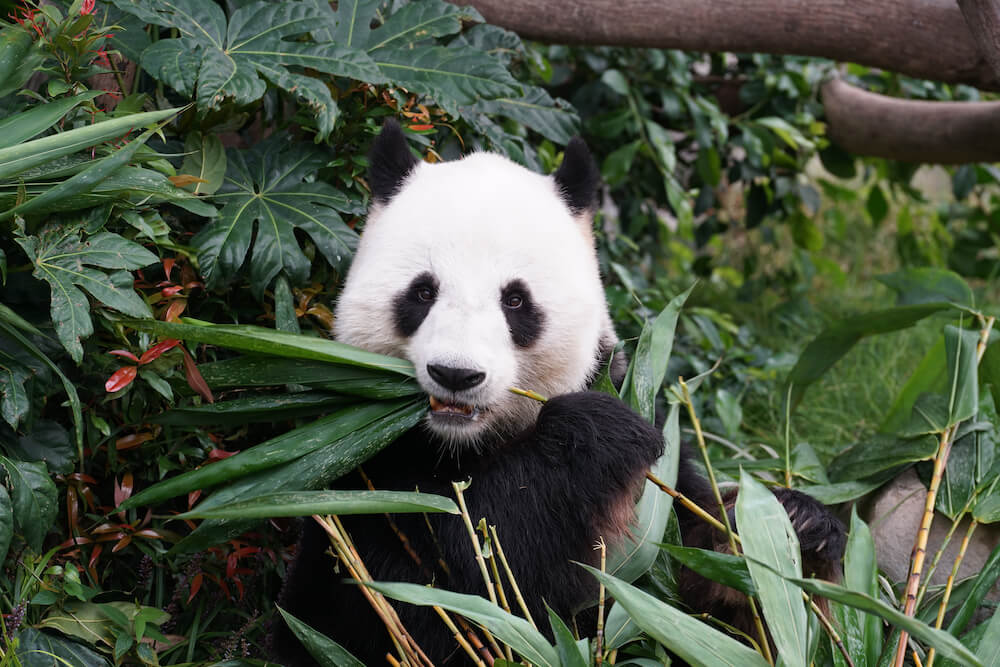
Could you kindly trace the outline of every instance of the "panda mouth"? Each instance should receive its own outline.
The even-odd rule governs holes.
[[[430,408],[433,415],[451,418],[474,419],[478,416],[479,410],[475,406],[439,399],[432,395],[429,396]]]

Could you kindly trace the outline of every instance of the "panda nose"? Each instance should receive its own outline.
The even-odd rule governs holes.
[[[486,373],[472,369],[451,367],[437,364],[428,364],[426,368],[430,377],[444,388],[454,391],[458,391],[470,389],[480,384],[485,380]]]

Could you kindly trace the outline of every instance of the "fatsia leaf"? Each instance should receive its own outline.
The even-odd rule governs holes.
[[[199,132],[193,132],[186,137],[185,144],[185,150],[186,156],[178,173],[192,175],[200,180],[190,186],[190,191],[196,194],[213,194],[221,187],[226,170],[227,163],[225,150],[219,138],[214,135],[204,135]]]
[[[331,132],[337,116],[337,107],[326,84],[304,73],[304,69],[375,83],[383,81],[382,75],[363,51],[346,43],[304,41],[296,38],[310,32],[322,24],[327,17],[313,2],[291,1],[278,3],[262,2],[247,4],[236,9],[227,22],[220,6],[198,0],[150,0],[141,4],[115,0],[118,7],[152,23],[176,28],[182,36],[155,42],[142,53],[142,66],[154,76],[186,95],[193,95],[201,109],[216,109],[228,98],[242,105],[259,100],[266,90],[268,81],[297,97],[316,115],[320,140]]]
[[[36,236],[20,236],[16,239],[34,265],[33,276],[50,284],[51,293],[51,315],[59,340],[78,364],[82,360],[83,352],[80,340],[93,333],[89,302],[80,288],[87,291],[104,306],[134,317],[144,318],[151,315],[148,305],[135,291],[130,271],[155,263],[158,258],[143,247],[116,234],[103,232],[82,239],[79,225],[48,226]],[[109,274],[98,269],[112,269]]]
[[[445,36],[457,33],[461,30],[463,22],[484,21],[478,11],[471,7],[460,7],[441,0],[424,0],[406,4],[391,15],[379,29],[372,31],[368,37],[367,46],[369,51],[388,46],[403,47],[411,47],[415,44],[430,38]],[[356,30],[354,44],[360,44]],[[346,3],[350,6],[356,5],[357,1]]]
[[[245,151],[229,152],[226,179],[212,200],[225,204],[219,216],[200,231],[191,242],[197,248],[200,267],[209,289],[222,286],[232,279],[243,264],[253,245],[249,266],[250,282],[258,299],[282,270],[293,284],[304,284],[309,278],[310,262],[301,249],[295,235],[296,227],[308,234],[322,255],[338,271],[345,270],[357,245],[357,235],[341,219],[336,210],[351,210],[346,195],[326,183],[308,181],[329,159],[321,149],[289,142],[284,135],[279,135]]]
[[[47,667],[71,665],[75,667],[107,667],[110,663],[103,658],[101,654],[82,644],[59,635],[29,627],[21,630],[16,636],[18,641],[16,657],[22,667]]]
[[[492,116],[497,115],[504,116],[524,125],[557,143],[566,144],[579,130],[579,116],[569,103],[561,99],[555,100],[544,89],[536,87],[528,87],[522,96],[480,100],[472,109]]]

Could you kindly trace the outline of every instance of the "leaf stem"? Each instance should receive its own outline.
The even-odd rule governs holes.
[[[532,399],[539,402],[545,403],[549,399],[533,391],[514,387],[510,387],[508,390],[512,393]]]

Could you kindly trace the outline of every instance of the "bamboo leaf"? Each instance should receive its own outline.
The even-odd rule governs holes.
[[[444,512],[458,514],[459,510],[452,499],[427,493],[388,491],[368,491],[322,490],[275,493],[259,496],[252,499],[226,503],[204,510],[199,507],[181,515],[177,518],[238,519],[253,519],[334,514],[338,515],[396,513]]]
[[[807,662],[807,615],[800,591],[784,578],[801,578],[801,555],[797,536],[784,509],[773,493],[745,471],[740,475],[740,486],[735,507],[736,521],[750,574],[753,580],[765,619],[778,651],[786,665],[804,667]],[[759,563],[766,563],[769,567],[760,567]]]
[[[755,595],[756,591],[753,580],[750,575],[746,560],[739,556],[715,551],[670,544],[661,544],[660,548],[664,549],[674,558],[693,571],[706,578],[725,585],[748,595]]]
[[[602,582],[619,605],[627,611],[633,622],[654,639],[688,663],[696,667],[766,667],[767,663],[759,654],[734,639],[695,619],[633,586],[595,568],[582,565]]]
[[[438,606],[461,615],[487,630],[500,641],[508,645],[533,665],[556,667],[560,665],[558,654],[541,633],[526,620],[515,616],[479,596],[465,594],[408,583],[367,583],[366,585],[390,598],[421,606]]]
[[[342,395],[317,392],[305,392],[298,394],[284,394],[246,397],[205,405],[176,408],[150,419],[151,423],[182,425],[204,425],[208,424],[235,425],[264,422],[274,422],[283,420],[316,415],[353,402],[351,398]]]
[[[291,614],[280,607],[276,607],[288,626],[315,660],[322,667],[365,667],[363,663],[356,658],[341,646],[325,635],[315,630]]]

